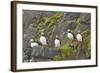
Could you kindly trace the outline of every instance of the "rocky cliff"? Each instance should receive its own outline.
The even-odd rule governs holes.
[[[82,48],[88,49],[86,48],[91,48],[90,40],[91,36],[90,37],[91,33],[91,14],[89,13],[85,13],[69,12],[61,12],[45,11],[37,11],[27,10],[23,10],[23,51],[26,52],[28,47],[30,46],[30,39],[34,39],[38,41],[39,41],[39,38],[41,33],[44,32],[49,44],[49,48],[50,47],[54,48],[54,40],[56,35],[58,35],[60,40],[61,40],[61,44],[62,46],[66,44],[68,44],[68,40],[66,34],[62,34],[66,32],[67,32],[68,29],[70,29],[76,36],[77,32],[77,31],[81,31],[81,33],[83,37],[83,44],[82,42],[83,47]],[[86,58],[85,56],[84,58]]]

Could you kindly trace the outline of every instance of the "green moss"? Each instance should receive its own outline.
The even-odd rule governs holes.
[[[80,18],[76,19],[75,23],[79,26],[81,25],[80,19],[78,19]]]
[[[90,29],[85,30],[83,33],[82,31],[83,40],[83,44],[84,46],[82,47],[87,48],[91,48],[91,40],[90,42],[91,38],[91,34]]]
[[[61,57],[59,56],[54,56],[53,59],[53,61],[60,61],[61,59]]]
[[[59,12],[55,12],[54,15],[48,17],[44,17],[39,20],[37,26],[38,24],[38,26],[35,33],[36,33],[35,38],[38,39],[39,39],[41,32],[42,32],[46,33],[46,37],[51,38],[49,37],[54,36],[52,35],[55,29],[54,29],[57,22],[63,15],[63,13]]]
[[[64,44],[66,45],[61,46],[62,51],[61,52],[62,57],[64,58],[70,56],[72,53],[72,49],[73,51],[72,47],[69,47],[71,46]]]

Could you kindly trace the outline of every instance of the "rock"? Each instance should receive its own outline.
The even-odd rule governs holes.
[[[24,51],[25,55],[23,55],[23,58],[31,59],[32,58],[30,57],[37,56],[33,58],[33,61],[44,61],[45,59],[43,58],[49,58],[47,59],[46,60],[51,60],[51,59],[55,54],[55,52],[57,56],[57,51],[55,51],[50,48],[45,48],[45,49],[40,46],[40,47],[29,48],[30,44],[29,40],[31,39],[35,39],[34,37],[34,35],[36,38],[40,36],[36,36],[35,35],[37,34],[36,29],[39,28],[37,27],[46,29],[45,32],[46,32],[46,36],[48,40],[48,44],[50,47],[54,47],[54,40],[56,35],[58,35],[60,40],[61,40],[61,45],[65,44],[66,42],[67,44],[67,39],[66,35],[62,34],[65,32],[67,32],[67,29],[70,29],[74,31],[72,32],[76,34],[79,29],[82,32],[86,30],[91,28],[91,14],[89,13],[85,13],[69,12],[64,12],[62,17],[61,15],[61,18],[57,19],[53,26],[51,28],[47,28],[48,24],[45,24],[47,25],[41,23],[41,25],[39,24],[40,20],[42,20],[45,16],[45,18],[49,18],[56,14],[58,12],[48,11],[37,11],[27,10],[23,10],[23,53]],[[79,19],[79,21],[80,25],[76,24],[76,20]],[[47,35],[47,33],[51,33],[52,31],[52,35]],[[37,38],[36,40],[39,42]],[[54,16],[53,18],[55,19]],[[44,20],[43,23],[45,22]],[[34,24],[32,25],[29,24]]]
[[[46,59],[52,59],[55,55],[59,55],[59,51],[54,50],[50,48],[45,48],[38,46],[40,47],[33,47],[32,50],[32,57],[35,57],[33,56],[38,57],[42,57]]]
[[[79,17],[81,22],[85,22],[90,21],[91,17],[91,14],[87,13],[83,13],[79,15],[81,16]]]
[[[68,20],[73,20],[77,19],[80,15],[80,13],[70,12],[68,12],[65,17],[67,21]]]
[[[66,30],[69,29],[73,30],[74,29],[78,26],[77,25],[75,22],[70,22],[72,23],[68,23],[66,27]]]

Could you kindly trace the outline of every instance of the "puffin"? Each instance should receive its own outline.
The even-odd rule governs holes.
[[[82,40],[83,42],[82,36],[79,30],[76,36],[76,38],[78,42],[80,47],[78,48],[77,49],[77,53],[76,58],[78,58],[81,52],[82,48]]]
[[[33,47],[38,47],[39,45],[35,40],[31,39],[30,38],[30,43],[31,41],[30,46]]]
[[[80,32],[79,30],[76,36],[76,38],[78,42],[82,42],[82,34],[81,36]]]
[[[68,39],[71,40],[75,39],[75,37],[71,30],[69,29],[66,31],[68,32],[67,35]]]
[[[73,32],[69,29],[67,31],[67,38],[69,39],[68,42],[70,46],[74,49],[75,48],[74,41],[76,38]]]
[[[45,45],[46,47],[47,43],[47,40],[45,36],[44,37],[44,33],[41,33],[40,40],[41,45],[44,46]]]
[[[60,47],[61,43],[58,36],[56,34],[56,37],[54,41],[55,47]]]

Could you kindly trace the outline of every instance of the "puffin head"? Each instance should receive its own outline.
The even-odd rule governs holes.
[[[56,35],[56,39],[59,39],[58,35]]]
[[[41,35],[44,36],[44,33],[42,31]]]
[[[31,39],[30,38],[30,42],[33,42],[35,40]]]
[[[70,28],[69,30],[68,28],[67,32],[71,32]]]
[[[79,35],[81,32],[79,29],[78,31]]]

